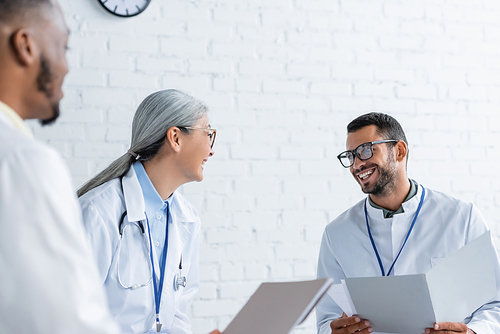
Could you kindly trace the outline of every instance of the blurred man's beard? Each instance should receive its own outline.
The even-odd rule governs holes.
[[[40,122],[43,126],[52,124],[53,123],[54,123],[59,116],[60,115],[60,111],[59,102],[58,102],[53,105],[52,104],[53,115],[51,118],[40,120]]]
[[[51,89],[53,77],[52,79],[52,72],[49,63],[43,55],[41,55],[40,60],[40,70],[37,79],[38,90],[44,93],[49,100],[53,97],[53,92]],[[59,100],[51,106],[52,112],[52,117],[46,119],[40,120],[41,125],[46,125],[54,123],[57,118],[59,117],[60,113]]]

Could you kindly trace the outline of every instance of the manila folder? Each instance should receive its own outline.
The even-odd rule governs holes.
[[[288,282],[262,283],[236,316],[223,333],[224,334],[288,334],[296,325],[301,323],[307,316],[326,292],[332,283],[331,279],[323,278],[309,281]]]

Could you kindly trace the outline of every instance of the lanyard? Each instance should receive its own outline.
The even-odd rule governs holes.
[[[160,305],[162,293],[165,274],[165,269],[167,249],[168,239],[168,231],[169,209],[169,205],[167,201],[166,214],[166,228],[165,239],[162,257],[161,258],[160,269],[163,269],[160,274],[160,278],[159,283],[157,281],[153,257],[153,253],[154,252],[150,251],[150,259],[152,264],[153,270],[154,288],[155,302],[156,318],[156,322],[157,332],[160,332],[162,325],[159,318]],[[152,245],[151,232],[148,220],[146,215],[148,227],[149,237],[150,249],[152,249]]]
[[[422,185],[422,193],[420,201],[416,212],[408,232],[402,246],[398,253],[389,270],[386,275],[384,269],[383,265],[376,246],[373,238],[371,232],[368,219],[366,200],[364,206],[365,216],[367,228],[372,246],[375,252],[382,274],[382,276],[389,276],[403,249],[412,231],[416,221],[419,214],[424,200],[425,194],[425,189]]]

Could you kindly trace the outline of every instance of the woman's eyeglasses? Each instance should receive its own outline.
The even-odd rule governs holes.
[[[182,129],[197,130],[201,130],[208,131],[208,136],[210,139],[210,145],[212,149],[213,147],[216,136],[216,129],[207,128],[189,127],[178,127]]]

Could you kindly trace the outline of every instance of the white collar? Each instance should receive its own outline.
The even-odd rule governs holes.
[[[422,186],[415,181],[417,188],[417,193],[411,198],[407,201],[402,203],[403,209],[404,209],[404,213],[397,214],[396,216],[410,214],[408,217],[413,217],[413,216],[417,209],[422,195]],[[368,199],[368,195],[365,200],[365,204],[367,207],[367,212],[370,220],[381,221],[386,221],[393,218],[385,218],[382,210],[374,207],[370,205]]]
[[[21,117],[11,108],[6,104],[1,101],[0,102],[0,116],[6,116],[1,118],[1,119],[6,120],[8,124],[19,130],[22,133],[30,137],[34,137],[31,131],[26,125]]]
[[[122,179],[122,184],[125,204],[129,221],[138,221],[146,219],[145,214],[145,203],[141,187],[134,169],[132,166]],[[172,194],[171,207],[171,213],[175,220],[181,223],[188,222],[194,222],[198,220],[198,217],[191,207],[187,205],[186,200],[176,191]]]

